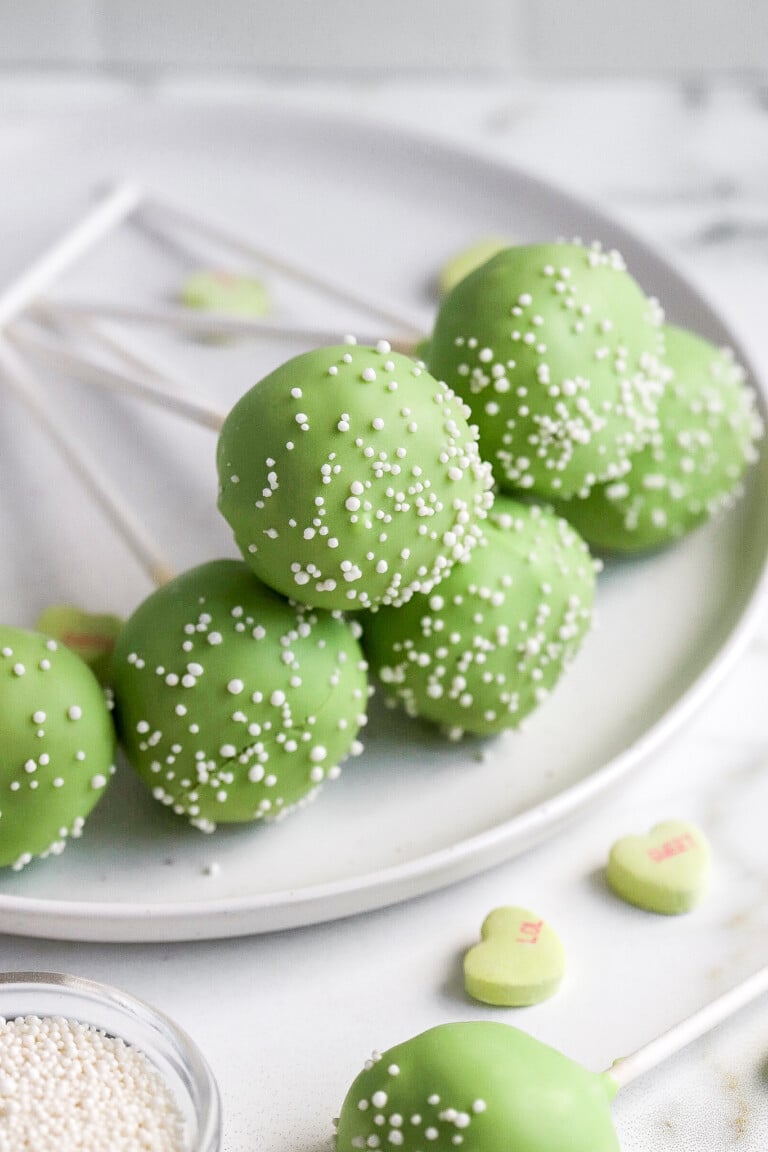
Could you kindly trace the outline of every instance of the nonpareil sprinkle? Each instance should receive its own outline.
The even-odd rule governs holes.
[[[184,1120],[166,1082],[141,1051],[86,1024],[64,1018],[27,1016],[0,1020],[0,1152],[144,1152],[185,1152]]]

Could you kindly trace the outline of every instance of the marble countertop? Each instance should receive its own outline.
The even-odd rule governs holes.
[[[107,946],[0,937],[0,967],[67,971],[117,984],[165,1009],[200,1042],[224,1094],[226,1152],[319,1152],[329,1147],[330,1122],[363,1058],[439,1021],[503,1016],[467,1002],[461,989],[460,960],[488,909],[503,903],[531,905],[560,929],[569,954],[569,971],[563,990],[548,1003],[504,1017],[596,1069],[645,1042],[768,961],[768,727],[764,705],[768,680],[768,618],[711,700],[643,770],[557,837],[508,864],[429,897],[336,923],[258,938],[192,944]],[[119,82],[17,76],[0,79],[0,156],[30,110],[49,115],[52,134],[59,116],[76,116],[93,104],[174,103],[219,107],[268,100],[341,110],[352,100],[372,116],[476,146],[554,179],[596,201],[667,250],[716,305],[768,376],[768,102],[758,86],[679,87],[651,84],[439,85],[363,84],[313,89],[170,81],[136,91]],[[762,1152],[768,1144],[768,1003],[765,999],[621,1093],[613,1112],[624,1152]],[[655,918],[619,904],[605,889],[600,869],[613,838],[672,815],[692,819],[708,832],[716,861],[712,891],[700,909],[685,918]],[[24,230],[21,203],[16,226],[4,234],[3,280],[33,255],[40,240]]]

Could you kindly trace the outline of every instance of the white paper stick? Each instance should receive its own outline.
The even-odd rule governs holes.
[[[77,320],[98,320],[171,329],[194,335],[260,337],[294,340],[315,347],[343,342],[346,334],[338,330],[316,329],[255,319],[232,314],[162,305],[150,306],[125,305],[99,301],[77,301],[46,298],[41,304],[41,310],[58,322],[65,323]],[[389,340],[394,350],[409,354],[414,346],[414,340]],[[359,337],[358,343],[374,345],[378,338]]]
[[[299,266],[277,254],[235,233],[225,224],[206,219],[200,214],[153,195],[147,195],[142,215],[146,211],[157,228],[158,217],[163,217],[191,231],[209,237],[214,243],[267,266],[292,279],[343,303],[368,312],[385,323],[410,334],[420,335],[419,327],[408,317],[361,292],[353,291],[329,277]]]
[[[47,368],[67,374],[87,385],[130,395],[208,428],[219,431],[223,424],[226,415],[205,404],[168,391],[150,379],[145,379],[125,371],[114,369],[98,363],[59,344],[16,326],[8,332],[8,338],[27,355]]]
[[[4,337],[0,335],[0,372],[6,384],[26,406],[75,472],[92,497],[102,509],[114,528],[154,583],[158,586],[173,578],[174,572],[166,562],[148,531],[84,447],[57,415],[55,419],[50,410],[47,398],[22,360]]]
[[[137,348],[121,333],[114,331],[109,322],[93,321],[83,318],[72,325],[69,331],[83,336],[96,346],[118,360],[131,371],[154,381],[167,388],[178,389],[180,386],[173,372],[162,365],[151,355]]]
[[[654,1068],[660,1063],[712,1029],[758,997],[768,992],[768,965],[749,978],[649,1043],[627,1056],[617,1059],[607,1072],[621,1088],[644,1073]]]
[[[67,232],[44,253],[17,279],[0,294],[0,330],[20,314],[65,271],[129,216],[141,203],[143,194],[139,188],[131,183],[118,186],[77,224]]]

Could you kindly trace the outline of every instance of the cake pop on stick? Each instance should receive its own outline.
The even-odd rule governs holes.
[[[134,184],[121,184],[103,199],[76,225],[61,237],[48,251],[44,253],[16,280],[0,294],[0,330],[28,307],[64,272],[129,217],[142,202],[143,192]]]
[[[173,203],[166,197],[161,198],[153,194],[146,198],[139,219],[148,218],[155,229],[163,231],[170,225],[185,232],[202,236],[218,246],[268,267],[291,279],[340,302],[365,311],[386,324],[415,336],[421,335],[410,319],[388,305],[338,283],[329,274],[321,274],[299,266],[295,263],[233,232],[230,226],[206,218],[199,213]]]
[[[631,1055],[618,1060],[604,1073],[594,1074],[546,1044],[507,1024],[485,1021],[445,1024],[431,1029],[370,1059],[349,1090],[339,1116],[336,1144],[337,1152],[398,1148],[405,1152],[455,1152],[464,1144],[474,1152],[620,1152],[610,1113],[610,1103],[620,1088],[690,1043],[768,990],[768,966],[737,987]]]
[[[26,406],[78,476],[90,494],[102,509],[111,523],[153,582],[159,585],[172,578],[173,573],[143,524],[77,438],[66,426],[58,416],[54,418],[46,398],[23,361],[5,337],[0,336],[0,373],[6,384]]]
[[[263,320],[220,312],[207,312],[201,309],[192,310],[170,305],[134,305],[91,300],[85,301],[55,299],[48,297],[42,302],[45,312],[54,319],[69,323],[79,320],[107,320],[125,324],[164,328],[197,336],[244,336],[288,339],[311,346],[338,342],[344,337],[341,329],[314,328],[283,322]],[[409,353],[414,347],[413,339],[392,339],[391,345]]]

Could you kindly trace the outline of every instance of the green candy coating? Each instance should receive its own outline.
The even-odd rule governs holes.
[[[665,329],[666,361],[672,374],[659,405],[659,426],[648,445],[633,457],[630,472],[618,481],[595,487],[587,499],[560,504],[560,509],[591,544],[609,551],[630,552],[656,548],[677,540],[720,511],[733,506],[741,491],[740,482],[748,465],[757,459],[755,443],[762,431],[753,391],[745,384],[745,374],[730,353],[685,330],[669,326]]]
[[[353,609],[405,603],[415,592],[436,586],[456,561],[468,558],[478,536],[478,522],[492,502],[490,468],[479,459],[476,430],[467,425],[468,408],[445,384],[439,383],[409,357],[393,353],[385,341],[374,349],[349,345],[316,350],[290,360],[245,394],[228,415],[218,443],[219,508],[230,524],[245,561],[264,582],[291,598],[323,607]]]
[[[115,733],[103,691],[92,672],[73,652],[44,635],[0,625],[0,865],[19,870],[36,857],[59,855],[69,837],[79,837],[86,817],[100,799],[114,771]]]
[[[255,579],[245,563],[223,559],[198,566],[158,589],[131,615],[118,639],[113,666],[118,731],[130,762],[158,800],[206,832],[217,824],[278,818],[315,793],[322,781],[337,777],[339,761],[357,749],[356,734],[365,720],[367,689],[366,666],[356,637],[359,627],[335,614],[294,606]]]
[[[365,650],[387,693],[401,702],[409,714],[442,724],[456,737],[464,731],[488,735],[516,725],[546,697],[576,653],[590,624],[595,582],[595,567],[584,542],[567,522],[538,506],[523,505],[506,497],[498,497],[483,530],[481,543],[467,563],[458,565],[431,596],[415,596],[403,609],[383,609],[363,620]]]
[[[505,489],[522,489],[548,497],[585,495],[595,483],[620,478],[628,469],[632,454],[644,445],[655,428],[662,369],[661,313],[657,303],[648,299],[627,272],[619,254],[571,243],[508,248],[461,281],[442,304],[433,333],[429,369],[464,397],[479,428],[482,456],[492,462],[497,482]]]
[[[616,1083],[606,1074],[593,1074],[567,1057],[516,1028],[496,1022],[469,1022],[440,1025],[396,1046],[370,1061],[351,1087],[342,1106],[336,1140],[337,1152],[396,1147],[405,1152],[454,1152],[462,1145],[470,1152],[620,1152],[610,1113],[610,1102],[617,1090]]]

